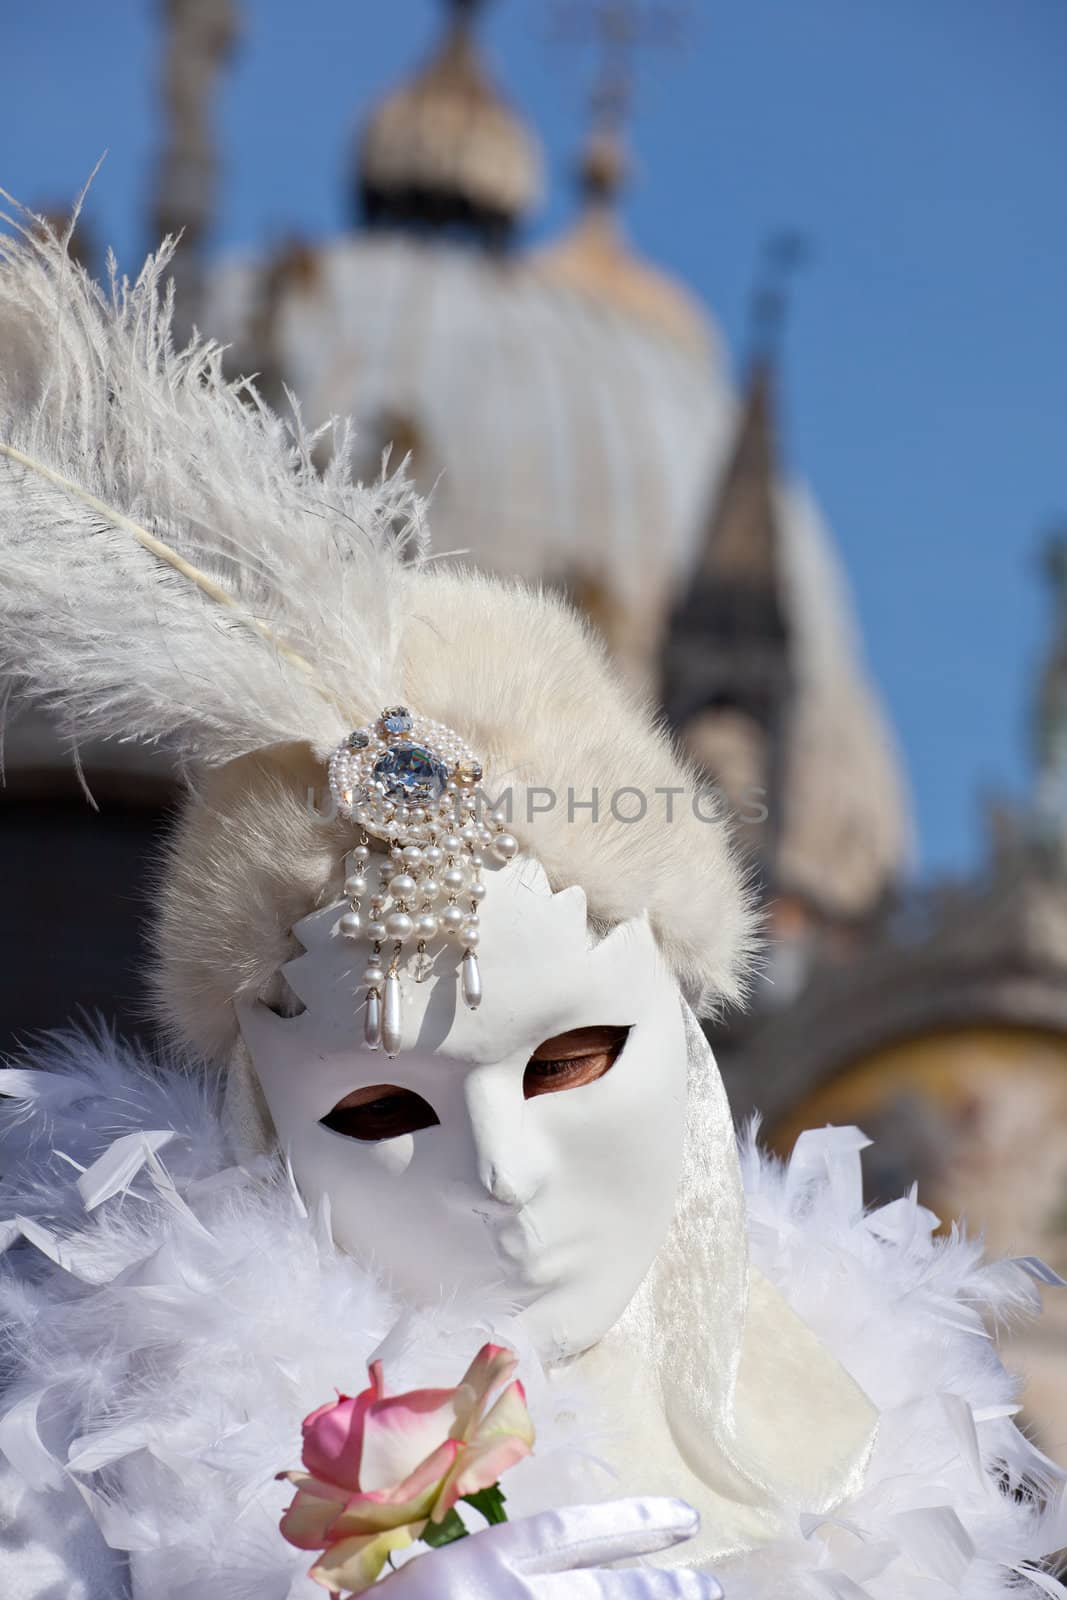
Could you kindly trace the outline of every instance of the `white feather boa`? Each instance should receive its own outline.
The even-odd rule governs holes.
[[[391,1387],[452,1381],[489,1330],[519,1348],[539,1440],[537,1456],[508,1476],[512,1514],[613,1494],[596,1442],[625,1431],[625,1414],[607,1415],[601,1401],[548,1384],[504,1308],[453,1304],[425,1313],[404,1312],[379,1278],[332,1248],[328,1216],[308,1216],[286,1173],[275,1165],[235,1166],[220,1129],[217,1085],[173,1065],[162,1075],[106,1034],[68,1033],[47,1043],[33,1070],[13,1068],[0,1075],[0,1219],[7,1266],[0,1285],[6,1391],[0,1406],[0,1448],[9,1465],[0,1485],[0,1588],[5,1600],[115,1600],[129,1592],[131,1563],[138,1600],[308,1600],[323,1593],[302,1576],[307,1558],[283,1543],[276,1522],[288,1492],[273,1474],[298,1463],[300,1418],[338,1387],[351,1390],[371,1353],[384,1354]],[[1013,1425],[1018,1386],[1000,1364],[986,1329],[998,1319],[1037,1311],[1033,1263],[984,1264],[979,1247],[959,1234],[934,1239],[936,1220],[911,1197],[863,1214],[856,1129],[806,1134],[784,1168],[747,1143],[743,1155],[753,1259],[864,1388],[881,1412],[878,1440],[862,1494],[822,1522],[784,1505],[780,1538],[717,1569],[729,1600],[991,1600],[1016,1595],[1067,1595],[1039,1564],[1067,1541],[1060,1476]]]

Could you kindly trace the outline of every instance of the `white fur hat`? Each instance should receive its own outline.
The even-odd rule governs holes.
[[[605,926],[645,911],[685,991],[702,1010],[738,996],[753,926],[740,872],[712,799],[645,706],[623,687],[589,628],[559,597],[428,560],[420,503],[399,475],[367,488],[348,480],[348,430],[334,428],[328,468],[313,465],[314,438],[268,413],[250,387],[225,383],[219,348],[199,340],[178,353],[169,344],[169,307],[159,288],[170,250],[149,261],[135,285],[119,282],[107,296],[67,257],[63,241],[36,226],[4,244],[0,268],[0,328],[18,329],[14,360],[0,376],[0,665],[57,712],[69,735],[160,741],[176,752],[189,776],[189,793],[160,877],[158,989],[162,1014],[182,1038],[213,1059],[226,1059],[234,1039],[233,997],[262,990],[293,951],[292,924],[339,895],[353,824],[320,814],[328,752],[396,699],[454,729],[481,757],[488,792],[510,791],[513,833],[539,858],[554,887],[581,884],[594,922]]]

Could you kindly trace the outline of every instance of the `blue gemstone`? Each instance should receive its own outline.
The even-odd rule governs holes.
[[[432,752],[424,747],[407,742],[398,742],[379,758],[373,768],[374,779],[383,783],[390,797],[423,801],[437,799],[443,794],[448,777],[448,769]]]
[[[382,725],[384,732],[388,735],[396,735],[410,732],[412,727],[411,714],[405,706],[395,706],[386,709],[382,714]]]

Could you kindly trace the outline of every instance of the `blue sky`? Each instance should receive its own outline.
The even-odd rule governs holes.
[[[1046,604],[1037,576],[1038,533],[1067,508],[1067,6],[1058,0],[696,0],[684,49],[650,53],[640,66],[633,138],[638,164],[626,207],[631,231],[645,251],[687,280],[710,304],[734,352],[743,349],[747,299],[760,241],[786,223],[809,235],[813,259],[796,285],[786,350],[785,421],[789,463],[811,481],[829,516],[852,584],[871,667],[888,705],[912,779],[923,872],[961,871],[981,858],[980,793],[1026,787],[1028,698],[1045,639]],[[366,102],[419,58],[437,28],[437,0],[244,0],[244,38],[219,107],[226,168],[216,249],[289,234],[327,235],[345,223],[352,128]],[[93,231],[132,266],[149,241],[146,211],[156,145],[157,0],[38,0],[4,14],[5,91],[0,99],[0,184],[32,204],[67,203],[105,147],[110,152],[89,204]],[[535,231],[558,229],[570,211],[568,173],[583,124],[592,59],[551,41],[547,0],[499,0],[486,16],[486,45],[509,92],[542,132],[553,190]]]

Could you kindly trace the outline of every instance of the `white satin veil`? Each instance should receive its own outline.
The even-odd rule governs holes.
[[[722,1080],[706,1037],[689,1006],[684,1003],[689,1063],[689,1106],[685,1162],[672,1228],[649,1274],[618,1325],[577,1364],[606,1396],[626,1396],[615,1408],[628,1440],[614,1465],[627,1492],[681,1494],[703,1513],[698,1559],[709,1561],[753,1547],[777,1535],[798,1509],[823,1516],[860,1489],[876,1436],[877,1411],[857,1384],[749,1260],[746,1213],[736,1137]],[[692,1564],[696,1551],[690,1542],[676,1559]]]

